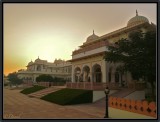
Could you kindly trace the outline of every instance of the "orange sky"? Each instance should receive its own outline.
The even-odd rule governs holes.
[[[101,36],[105,34],[115,30],[126,26],[129,19],[136,15],[136,9],[138,10],[139,14],[148,18],[150,22],[156,23],[156,4],[106,4],[44,4],[8,4],[4,4],[4,31],[4,72],[6,75],[10,72],[13,72],[23,68],[32,60],[33,62],[39,55],[40,59],[48,60],[49,62],[53,62],[56,58],[60,58],[66,60],[71,59],[72,51],[76,49],[85,42],[87,37],[91,35],[94,28],[96,35]]]

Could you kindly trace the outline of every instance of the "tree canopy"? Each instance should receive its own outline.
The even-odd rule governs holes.
[[[55,77],[54,78],[50,75],[43,74],[39,76],[36,78],[37,83],[38,82],[65,82],[65,80],[63,78]]]
[[[15,71],[14,73],[10,73],[8,76],[8,80],[9,80],[11,84],[15,85],[19,85],[23,83],[23,80],[18,78],[17,73]]]
[[[144,80],[149,82],[152,83],[156,81],[156,31],[152,31],[154,30],[150,31],[145,32],[147,33],[142,33],[142,31],[135,31],[129,34],[129,38],[127,39],[122,38],[112,46],[110,46],[108,47],[109,51],[107,52],[106,53],[105,57],[104,57],[106,61],[115,63],[119,62],[123,64],[122,66],[117,69],[120,69],[122,71],[127,71],[131,72],[133,79],[139,80],[137,79],[141,78],[144,79]]]
[[[36,78],[37,83],[38,82],[53,82],[53,77],[50,75],[43,74],[39,76]]]
[[[62,79],[64,78],[54,77],[53,80],[55,82],[66,82],[66,80]]]

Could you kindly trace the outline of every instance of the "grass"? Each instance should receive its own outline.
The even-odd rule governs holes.
[[[88,90],[74,89],[70,89],[67,88],[54,92],[42,97],[41,99],[51,102],[61,105],[71,105],[76,104],[87,103],[91,103],[93,98],[93,92],[92,90]]]
[[[20,92],[21,93],[25,94],[29,94],[34,92],[47,88],[43,86],[41,86],[35,85],[35,86],[28,88],[25,89]]]

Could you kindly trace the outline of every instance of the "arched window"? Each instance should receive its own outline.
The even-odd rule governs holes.
[[[41,71],[41,66],[39,64],[37,67],[37,71]]]

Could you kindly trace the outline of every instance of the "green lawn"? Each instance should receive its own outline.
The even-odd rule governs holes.
[[[51,102],[62,105],[69,105],[76,104],[87,103],[91,103],[93,98],[93,91],[91,90],[86,90],[74,89],[70,89],[67,88],[54,92],[42,97],[41,99]]]
[[[25,94],[29,94],[34,92],[47,88],[43,86],[38,86],[36,85],[30,88],[27,88],[21,91],[21,93]]]

